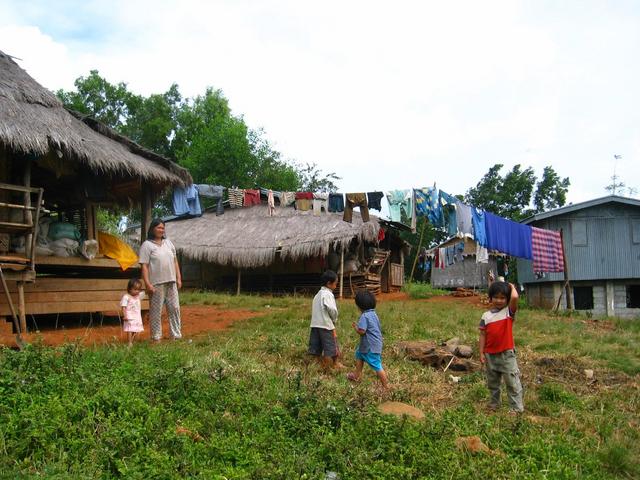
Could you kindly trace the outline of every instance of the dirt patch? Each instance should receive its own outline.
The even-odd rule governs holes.
[[[568,355],[550,357],[548,356],[538,357],[534,359],[531,366],[531,370],[527,369],[537,383],[543,383],[546,381],[551,381],[558,382],[570,387],[573,391],[578,391],[582,389],[596,389],[600,387],[608,388],[632,384],[633,378],[621,372],[614,371],[603,369],[594,369],[593,365],[579,358]],[[587,371],[591,371],[591,376],[587,375]]]
[[[52,326],[41,326],[41,331],[24,335],[25,340],[30,343],[40,340],[47,345],[55,346],[79,340],[84,345],[96,345],[126,341],[126,335],[122,331],[118,318],[110,316],[105,317],[101,326],[101,319],[94,316],[92,320],[84,317],[82,325],[75,322],[71,325],[66,323],[61,320],[57,329]],[[235,309],[231,310],[213,306],[203,305],[181,306],[182,333],[185,338],[193,337],[207,333],[224,330],[236,322],[259,316],[261,313],[243,309]],[[15,347],[15,337],[12,333],[10,323],[0,322],[0,345]],[[149,341],[150,335],[148,319],[143,319],[145,331],[140,334],[136,341]],[[163,319],[163,338],[169,338],[168,321],[165,313]]]

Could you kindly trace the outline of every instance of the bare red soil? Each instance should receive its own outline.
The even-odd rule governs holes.
[[[126,343],[126,333],[123,333],[117,316],[113,317],[105,317],[101,326],[100,319],[94,316],[92,321],[86,316],[80,325],[77,320],[71,323],[60,320],[57,330],[53,325],[42,325],[39,332],[31,331],[23,337],[29,343],[40,341],[45,344],[55,346],[70,342],[79,341],[86,346],[104,344],[122,341]],[[206,333],[224,330],[234,323],[261,315],[250,310],[236,309],[232,310],[206,305],[181,306],[182,333],[185,338],[193,337]],[[9,347],[16,347],[15,337],[12,333],[11,322],[0,322],[0,344]],[[145,331],[139,334],[135,341],[148,341],[150,337],[148,319],[143,319]],[[163,332],[164,338],[169,339],[169,330],[167,318],[163,314]]]

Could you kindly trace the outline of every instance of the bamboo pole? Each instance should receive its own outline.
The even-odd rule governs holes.
[[[573,308],[573,301],[571,289],[570,284],[570,278],[567,259],[563,233],[563,229],[560,229],[561,244],[563,255],[563,263],[565,282],[565,288],[567,299],[567,308],[572,311]]]
[[[424,232],[426,225],[427,221],[425,217],[424,219],[423,226],[422,226],[420,238],[418,246],[416,252],[409,280],[409,284],[413,282],[413,277],[417,263],[417,261],[422,244],[424,236]]]
[[[567,296],[567,309],[572,310],[572,299],[569,276],[568,267],[564,242],[563,229],[560,229],[561,245],[563,256],[563,266],[565,281],[555,306],[555,312],[559,309],[564,289],[564,292]]]
[[[342,299],[343,297],[343,293],[344,273],[344,244],[341,249],[340,271],[340,279],[339,298]]]

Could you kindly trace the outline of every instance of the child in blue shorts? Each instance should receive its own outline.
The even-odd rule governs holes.
[[[359,381],[361,377],[364,363],[367,363],[375,372],[382,385],[385,389],[389,387],[387,376],[383,368],[381,361],[381,356],[383,344],[383,340],[380,323],[379,319],[375,311],[376,303],[376,299],[373,293],[365,290],[360,290],[355,297],[355,302],[361,312],[358,322],[352,324],[353,327],[360,336],[360,342],[355,354],[356,362],[356,370],[347,375],[348,379],[352,381]]]

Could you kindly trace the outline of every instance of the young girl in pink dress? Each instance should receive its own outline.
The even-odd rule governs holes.
[[[134,278],[129,280],[127,287],[127,293],[123,295],[122,299],[120,304],[122,308],[122,315],[124,320],[123,327],[123,331],[128,333],[128,341],[129,347],[133,345],[133,340],[137,333],[144,331],[141,314],[141,301],[144,295],[141,279]]]

